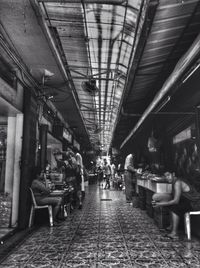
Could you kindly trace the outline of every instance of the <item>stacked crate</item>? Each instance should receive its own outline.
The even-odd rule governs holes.
[[[154,212],[154,210],[152,206],[152,195],[155,194],[151,191],[146,189],[146,206],[147,214],[152,218],[153,218]]]
[[[139,208],[139,199],[138,194],[137,194],[133,196],[132,200],[132,204],[134,208]]]
[[[145,210],[146,208],[146,192],[145,188],[144,188],[140,186],[138,186],[138,192],[139,206],[140,209]]]
[[[12,206],[12,199],[10,195],[8,194],[1,193],[0,196],[0,227],[3,228],[1,227],[9,228],[10,226],[10,222]]]

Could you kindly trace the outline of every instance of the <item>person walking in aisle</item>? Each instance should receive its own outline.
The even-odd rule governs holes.
[[[103,171],[104,177],[106,181],[106,183],[104,189],[110,189],[110,184],[111,172],[111,168],[106,159],[104,159]]]
[[[112,187],[114,188],[115,177],[116,171],[116,167],[114,163],[115,162],[112,162],[111,167],[111,173]]]

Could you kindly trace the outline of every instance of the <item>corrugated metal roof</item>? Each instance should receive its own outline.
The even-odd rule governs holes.
[[[82,115],[93,146],[97,149],[103,146],[106,151],[112,142],[115,147],[119,146],[129,131],[137,122],[140,116],[160,89],[177,62],[188,49],[199,32],[200,26],[200,0],[194,0],[77,0],[37,0],[43,16],[50,30],[65,67],[69,75],[70,88],[77,94]],[[59,107],[64,108],[64,101],[55,103]],[[129,114],[135,115],[130,118]]]
[[[147,7],[149,1],[145,0],[109,1],[92,0],[88,1],[78,1],[74,0],[70,1],[62,1],[42,0],[38,1],[44,17],[52,31],[52,35],[57,43],[59,43],[59,48],[65,62],[66,66],[70,72],[73,85],[78,95],[80,103],[80,108],[93,144],[95,146],[103,145],[105,150],[109,148],[112,139],[115,123],[129,72],[133,59],[134,54],[140,35],[142,28]],[[91,82],[91,78],[96,85],[97,90],[93,93],[87,91],[87,81]]]
[[[152,24],[150,32],[146,40],[143,51],[137,65],[136,71],[133,70],[132,74],[134,78],[129,86],[129,93],[127,95],[123,105],[125,113],[121,115],[116,131],[114,141],[115,145],[119,144],[138,120],[138,117],[128,118],[127,114],[142,113],[151,101],[173,69],[177,62],[188,49],[198,34],[200,27],[200,1],[196,0],[180,1],[168,1],[160,0]],[[120,131],[120,135],[116,134]]]

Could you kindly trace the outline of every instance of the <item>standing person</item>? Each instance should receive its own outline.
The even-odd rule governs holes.
[[[81,184],[81,179],[79,167],[76,160],[75,154],[70,150],[66,152],[63,152],[63,156],[65,165],[65,177],[66,183],[73,185],[75,193],[75,198],[77,202],[78,200],[78,208],[81,209],[82,207],[82,203]]]
[[[76,154],[76,159],[79,171],[77,172],[79,173],[78,176],[80,176],[81,181],[81,185],[82,199],[85,197],[85,186],[84,177],[84,173],[83,168],[84,170],[83,164],[82,157],[80,153],[78,151]]]
[[[57,151],[53,153],[56,163],[57,167],[57,171],[64,175],[63,181],[65,181],[65,164],[63,158],[63,153],[61,151]]]
[[[99,166],[97,167],[98,181],[98,185],[100,186],[103,179],[103,170],[101,166]]]
[[[135,195],[136,191],[136,179],[134,165],[134,154],[132,153],[128,155],[127,156],[125,160],[124,171],[125,193],[126,197],[126,202],[128,203],[132,203],[133,196]]]
[[[115,176],[116,172],[116,167],[114,163],[115,162],[112,162],[111,167],[111,175],[112,183],[112,187],[114,187]]]
[[[153,207],[158,207],[167,206],[171,212],[172,220],[171,232],[167,236],[172,239],[177,238],[178,236],[178,227],[180,219],[180,217],[184,215],[186,212],[200,209],[200,193],[196,191],[196,189],[191,185],[188,182],[176,177],[174,173],[166,172],[164,175],[167,181],[167,182],[172,184],[172,194],[154,194],[152,198],[152,203]]]
[[[104,159],[103,172],[106,182],[104,189],[110,189],[110,184],[111,172],[111,168],[106,159]]]

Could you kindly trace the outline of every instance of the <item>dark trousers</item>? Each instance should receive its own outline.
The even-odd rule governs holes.
[[[133,197],[135,194],[136,183],[134,179],[134,174],[129,171],[125,171],[124,175],[125,189],[126,201],[128,202],[132,202]]]
[[[106,189],[110,189],[110,175],[106,175],[106,183],[104,188]]]

